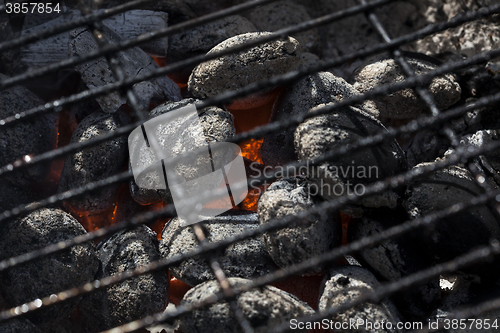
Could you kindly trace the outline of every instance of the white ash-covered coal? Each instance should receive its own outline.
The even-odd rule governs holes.
[[[156,35],[159,31],[248,1],[161,0],[103,19],[101,24],[84,26],[0,52],[0,85],[29,72],[19,84],[0,91],[0,168],[18,160],[28,162],[40,155],[67,147],[77,147],[64,156],[18,170],[0,169],[0,215],[0,242],[0,261],[140,216],[173,207],[171,188],[148,189],[139,186],[147,182],[154,188],[165,179],[160,168],[146,168],[142,175],[77,195],[82,188],[132,170],[128,155],[137,153],[140,168],[157,162],[145,138],[134,141],[127,152],[127,133],[82,149],[93,140],[192,104],[205,104],[198,112],[201,128],[185,127],[185,133],[195,142],[219,143],[232,140],[241,133],[269,123],[275,126],[301,115],[303,120],[239,143],[249,181],[247,198],[220,216],[208,217],[195,226],[184,226],[178,217],[164,217],[76,246],[69,250],[0,271],[0,312],[12,308],[95,280],[104,279],[162,260],[175,260],[205,245],[252,233],[251,237],[178,262],[172,266],[143,274],[60,304],[36,310],[0,324],[0,332],[86,333],[99,332],[163,312],[169,303],[188,307],[210,299],[224,288],[224,294],[281,271],[280,279],[221,302],[188,312],[161,328],[169,332],[241,332],[241,320],[258,332],[268,331],[302,316],[318,315],[386,285],[449,261],[500,238],[500,216],[494,201],[445,217],[430,227],[364,247],[338,260],[319,263],[295,273],[294,268],[309,264],[342,246],[356,243],[454,205],[500,190],[500,156],[496,149],[417,177],[423,168],[437,168],[464,151],[485,148],[500,141],[500,104],[483,100],[500,92],[500,60],[493,58],[441,74],[425,82],[433,109],[420,89],[387,90],[390,85],[404,84],[409,71],[423,76],[483,52],[500,48],[499,12],[432,35],[422,34],[399,48],[408,66],[393,58],[394,47],[352,58],[329,68],[307,70],[385,42],[365,15],[359,14],[263,43],[145,80],[142,76],[197,56],[214,54],[271,36],[273,32],[364,3],[356,0],[275,1],[180,30],[174,34],[62,68],[56,65],[100,50],[103,42],[113,45]],[[427,322],[451,318],[458,307],[474,306],[500,294],[498,259],[492,258],[403,289],[378,303],[368,302],[326,317],[331,325],[363,319],[365,323]],[[391,38],[404,36],[433,23],[450,21],[458,14],[500,3],[495,0],[411,0],[392,2],[374,10]],[[99,15],[123,2],[111,0],[84,3],[47,16],[35,13],[10,16],[0,10],[0,42],[32,35],[84,17],[81,11]],[[169,125],[156,127],[156,140],[175,157],[187,152],[186,145]],[[268,85],[234,100],[207,106],[206,100],[281,76],[284,86]],[[2,120],[9,122],[20,113],[78,93],[75,102],[56,101],[61,107],[4,127]],[[443,122],[427,126],[422,120],[467,105],[469,109]],[[91,93],[125,79],[140,78],[134,86],[95,96]],[[15,207],[38,203],[52,195],[43,208],[18,215]],[[196,165],[177,163],[180,173],[197,179]],[[373,136],[388,138],[353,152],[349,149]],[[380,193],[364,195],[366,189],[380,188],[390,176],[394,181]],[[281,218],[297,220],[276,230],[268,228]],[[365,332],[397,332],[386,325]],[[278,176],[261,184],[254,180],[273,173]],[[484,316],[500,320],[500,313],[493,311]],[[395,134],[394,129],[408,124],[403,134]],[[347,153],[324,157],[343,148]],[[356,102],[337,107],[352,98]],[[414,171],[411,179],[401,176]]]

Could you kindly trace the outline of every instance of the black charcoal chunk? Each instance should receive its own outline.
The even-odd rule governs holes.
[[[270,122],[278,121],[282,121],[298,115],[307,113],[310,109],[318,105],[338,101],[352,97],[358,94],[354,87],[341,78],[339,78],[328,72],[319,72],[303,79],[292,85],[287,87],[279,94],[273,107]],[[295,126],[290,126],[289,128],[280,130],[264,136],[264,140],[261,149],[261,156],[265,164],[274,166],[281,165],[297,160],[293,145]]]
[[[67,289],[80,286],[93,280],[94,276],[98,269],[99,263],[94,248],[94,244],[90,242],[74,246],[69,250],[47,256],[16,267],[11,268],[1,273],[0,284],[1,292],[9,306],[15,306],[54,294]],[[85,234],[85,229],[70,215],[58,209],[45,209],[34,212],[25,217],[14,220],[10,220],[0,226],[0,261],[43,248]],[[69,301],[61,303],[27,315],[28,319],[38,326],[49,326],[54,322],[69,315],[80,299],[78,297]]]
[[[404,81],[406,77],[394,59],[379,58],[357,69],[354,73],[354,87],[362,93],[365,93],[383,85],[389,84],[393,84]],[[412,89],[408,88],[393,93],[375,97],[372,101],[383,117],[398,119],[410,119],[415,118],[427,110],[425,103],[420,99]],[[461,92],[461,88],[453,74],[445,74],[434,78],[428,88],[436,104],[439,109],[446,109],[460,100]],[[418,54],[409,54],[407,61],[417,75],[425,74],[439,66],[431,58]]]
[[[128,40],[136,38],[143,34],[155,32],[166,28],[168,23],[168,14],[165,12],[146,10],[131,10],[102,20],[104,25],[105,25],[116,33],[124,40]],[[168,45],[168,37],[164,37],[145,43],[141,43],[140,48],[148,54],[160,57],[164,57],[167,55]]]
[[[314,310],[305,303],[294,296],[273,286],[266,286],[258,289],[253,289],[243,293],[236,298],[236,302],[244,317],[250,324],[256,333],[272,331],[272,327],[289,322],[291,319],[314,314]],[[207,332],[207,327],[211,331],[222,333],[234,333],[243,331],[228,303],[223,302],[190,312],[180,318],[180,328],[185,332]],[[210,297],[221,290],[218,282],[214,280],[205,282],[189,290],[182,299],[181,305],[193,305],[205,301]],[[239,278],[227,278],[231,286],[237,288],[251,282],[250,280]],[[302,333],[308,330],[297,330]]]
[[[284,268],[320,255],[335,247],[340,246],[342,234],[339,212],[334,212],[321,215],[317,214],[312,215],[286,228],[263,234],[262,239],[268,252],[278,266]],[[324,201],[319,197],[313,194],[306,180],[301,177],[287,178],[275,182],[259,197],[258,210],[259,223],[262,225],[281,218],[303,212],[314,207]],[[322,267],[317,267],[315,271],[321,271]]]
[[[79,306],[83,324],[89,332],[99,332],[117,326],[163,311],[167,305],[169,286],[169,281],[164,270],[154,272],[141,275],[124,281],[109,287],[94,294],[88,295],[83,298]],[[126,271],[138,269],[160,259],[156,234],[146,226],[142,225],[133,229],[122,231],[103,241],[97,246],[97,254],[101,263],[96,279],[100,279],[118,274]]]
[[[0,323],[0,332],[5,333],[43,333],[40,329],[28,320],[24,318],[16,318],[11,320]]]
[[[202,16],[208,13],[214,12],[223,9],[232,5],[234,0],[219,0],[215,1],[211,0],[180,0],[192,9],[198,16]]]
[[[69,32],[66,31],[62,33],[30,43],[25,44],[21,47],[19,60],[22,64],[22,68],[26,69],[45,66],[65,60],[67,60],[69,55],[68,45],[69,41]],[[26,36],[34,34],[47,29],[53,28],[62,24],[70,22],[81,18],[82,16],[79,10],[69,10],[58,17],[38,25],[34,25],[28,21],[25,21],[21,35]]]
[[[189,91],[196,97],[201,99],[217,95],[227,90],[235,90],[256,82],[267,80],[272,77],[294,70],[299,66],[301,50],[298,41],[291,36],[283,40],[277,40],[264,43],[239,53],[228,55],[202,63],[193,70],[188,82]],[[246,33],[229,38],[211,49],[207,54],[212,54],[229,48],[238,46],[271,34],[267,32],[260,32],[256,33]]]
[[[466,135],[459,139],[459,144],[462,146],[478,148],[482,148],[489,144],[492,144],[500,139],[500,136],[497,130],[480,130],[474,133]],[[497,184],[500,183],[499,179],[500,163],[500,152],[498,150],[490,152],[484,155],[481,155],[476,159],[482,169],[487,171],[491,175],[492,175],[497,182]],[[446,153],[447,155],[453,152],[451,151]]]
[[[415,134],[405,150],[409,167],[412,167],[420,163],[433,161],[437,158],[443,156],[445,152],[449,149],[450,145],[449,139],[434,130],[428,129],[422,129]]]
[[[135,93],[138,101],[143,110],[148,110],[150,102],[177,101],[181,99],[180,89],[173,81],[166,76],[162,76],[150,80],[137,83],[132,87]],[[152,58],[139,48],[135,47],[118,53],[118,59],[124,72],[125,77],[129,78],[148,73],[154,71],[159,68]],[[106,59],[103,57],[92,61],[76,66],[76,70],[81,76],[86,85],[91,89],[100,87],[117,81]],[[82,56],[99,49],[99,48],[90,31],[84,28],[79,28],[71,32],[70,37],[69,49],[72,56]],[[114,92],[96,98],[103,111],[109,113],[117,112],[121,105],[126,103],[127,99],[118,92]],[[120,36],[105,25],[102,30],[111,44],[115,44],[122,40]]]
[[[57,140],[57,128],[58,116],[53,113],[49,113],[19,122],[0,131],[0,166],[4,166],[17,160],[23,158],[28,161],[33,157],[56,148]],[[0,92],[0,119],[4,119],[44,104],[44,102],[34,94],[24,87],[17,86]],[[12,174],[8,176],[8,180],[14,184],[24,186],[28,185],[31,186],[45,177],[49,171],[50,163],[43,163]],[[0,73],[0,80],[7,80],[9,77]]]
[[[242,34],[257,31],[254,25],[245,18],[238,15],[232,15],[179,33],[170,37],[167,59],[170,64],[184,59],[202,54],[205,54],[218,44],[229,38]]]
[[[126,167],[128,155],[127,150],[127,136],[121,136],[110,140],[108,140],[97,145],[82,150],[66,157],[64,166],[59,183],[59,192],[62,192],[80,187],[90,183],[105,179],[118,173]],[[98,111],[85,118],[77,127],[71,138],[71,143],[85,142],[93,139],[99,136],[115,131],[120,127],[128,123],[126,116],[121,112],[110,114]],[[100,212],[110,207],[116,202],[118,191],[120,184],[115,184],[94,192],[87,193],[82,197],[70,200],[66,202],[72,210],[90,212]]]
[[[43,194],[38,191],[34,191],[28,186],[24,187],[15,185],[6,180],[0,180],[0,212],[10,210],[21,205],[26,205],[38,200],[43,199]]]
[[[432,263],[421,255],[419,240],[405,235],[394,239],[387,240],[375,246],[363,249],[357,253],[357,257],[363,266],[367,268],[381,280],[395,282],[409,275],[429,267]],[[422,319],[429,315],[438,304],[440,293],[438,277],[426,283],[398,293],[392,298],[402,315],[410,316],[411,319]],[[408,220],[405,209],[378,209],[370,211],[364,217],[355,219],[349,223],[348,232],[348,241],[351,242],[379,234],[386,229],[391,228]]]
[[[487,206],[477,206],[460,213],[442,219],[429,230],[422,231],[421,238],[421,248],[433,262],[444,262],[466,253],[477,247],[489,244],[490,239],[498,239],[500,235],[500,228],[497,220],[491,211]],[[475,183],[470,172],[460,166],[453,166],[446,169],[434,172],[429,176],[415,180],[409,184],[406,193],[405,207],[411,218],[420,217],[444,209],[461,202],[468,203],[482,193],[482,188]],[[491,262],[472,266],[466,270],[488,279],[493,279],[500,273]],[[426,164],[421,164],[414,167],[417,168]],[[497,188],[494,184],[490,183],[493,188]],[[488,178],[482,180],[488,182]]]
[[[235,134],[235,130],[233,122],[233,116],[228,112],[218,107],[213,106],[202,109],[204,110],[198,116],[204,133],[200,133],[194,129],[188,129],[187,132],[191,136],[197,135],[196,142],[219,142],[224,141],[230,138]],[[142,205],[147,205],[155,203],[163,202],[172,203],[172,198],[167,183],[167,189],[150,189],[138,186],[135,180],[131,180],[130,186],[132,195],[135,201]],[[150,112],[150,116],[158,116],[182,107],[199,102],[199,100],[190,98],[175,102],[168,102],[155,108]],[[159,126],[156,132],[156,137],[161,145],[165,148],[174,140],[178,140],[179,136],[178,132],[172,132],[172,128],[165,126]],[[146,166],[151,163],[150,156],[151,152],[145,141],[139,142],[132,142],[132,146],[140,150],[139,159]],[[148,184],[158,184],[162,183],[163,175],[154,170],[150,171],[146,171],[140,175],[142,181],[147,179]],[[179,150],[173,154],[183,153]],[[151,188],[158,186],[148,186]],[[182,141],[180,145],[182,148]]]
[[[216,254],[222,269],[227,276],[232,277],[253,278],[267,274],[274,270],[274,263],[265,248],[261,238],[251,238],[231,245]],[[209,242],[218,242],[245,231],[259,228],[257,214],[235,210],[231,210],[221,215],[205,219],[203,224],[207,231],[207,238]],[[198,247],[198,243],[191,226],[183,227],[178,218],[174,218],[165,226],[160,244],[160,251],[163,257],[168,259],[191,251]],[[186,260],[176,266],[169,267],[170,272],[179,280],[193,286],[215,278],[208,264],[204,258],[197,256]]]
[[[249,12],[245,16],[261,31],[275,31],[292,26],[311,20],[311,18],[304,7],[291,1],[278,1],[270,4],[258,7]],[[318,52],[319,35],[317,29],[307,29],[307,30],[293,34],[293,36],[300,44],[303,50],[315,53]]]
[[[356,152],[338,157],[317,166],[308,164],[305,176],[309,178],[323,198],[330,200],[351,194],[362,195],[367,184],[393,176],[406,170],[407,164],[404,154],[395,140],[390,140],[376,146],[363,149]],[[386,133],[387,129],[376,119],[354,107],[345,107],[328,114],[309,119],[299,125],[295,132],[295,148],[299,159],[305,161],[314,159],[341,148],[347,145],[353,144],[367,136]],[[396,208],[398,196],[394,191],[387,191],[382,193],[363,198],[355,205],[342,208],[344,212],[350,215],[359,216],[364,208],[372,208],[383,207]]]
[[[318,311],[324,311],[354,300],[364,293],[373,291],[380,286],[374,275],[367,270],[358,266],[345,266],[341,267],[332,268],[327,275],[323,284],[318,307]],[[400,321],[399,316],[393,304],[389,300],[385,300],[378,304],[372,303],[364,303],[344,311],[335,313],[330,319],[335,323],[355,322],[360,323],[359,330],[354,327],[349,327],[341,331],[344,332],[358,332],[362,331],[375,332],[396,332],[396,324]],[[388,329],[391,325],[380,326],[381,322],[392,323],[392,329]],[[379,329],[365,329],[369,325],[381,328]]]

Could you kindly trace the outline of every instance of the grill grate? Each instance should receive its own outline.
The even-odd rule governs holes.
[[[136,83],[179,71],[180,69],[253,47],[260,44],[348,17],[364,13],[382,40],[380,44],[357,52],[330,59],[323,63],[299,70],[204,100],[196,106],[199,110],[208,106],[228,104],[234,100],[273,87],[296,81],[313,73],[389,50],[408,78],[404,81],[390,86],[382,86],[362,95],[353,97],[310,113],[293,117],[285,121],[272,123],[235,136],[229,141],[238,143],[286,128],[318,115],[330,113],[340,108],[406,88],[414,88],[431,112],[431,116],[422,117],[398,128],[389,128],[389,132],[365,138],[354,144],[328,153],[312,162],[316,164],[407,134],[437,125],[446,125],[453,119],[470,111],[500,102],[500,93],[478,99],[473,105],[461,106],[440,113],[426,87],[435,76],[483,63],[500,55],[500,50],[485,52],[461,61],[447,63],[423,75],[416,76],[399,47],[427,36],[477,20],[500,12],[500,5],[467,12],[447,22],[434,24],[392,40],[373,10],[396,0],[383,0],[371,1],[359,0],[358,5],[278,31],[274,34],[246,44],[209,55],[193,57],[133,78],[126,78],[120,65],[111,66],[118,82],[60,99],[0,120],[0,130],[48,112],[61,112],[64,107],[117,90],[126,94],[134,112],[142,120],[95,139],[82,143],[73,144],[24,160],[20,160],[0,168],[0,178],[27,167],[56,159],[129,133],[143,122],[140,106],[134,103],[134,94],[130,87]],[[142,274],[179,263],[187,258],[224,248],[235,242],[260,235],[267,231],[281,229],[313,213],[326,214],[366,196],[406,184],[416,178],[500,148],[500,143],[488,144],[481,148],[467,149],[458,147],[456,135],[449,127],[445,127],[445,134],[457,152],[445,160],[368,185],[363,196],[353,195],[324,203],[297,215],[280,219],[217,243],[207,243],[202,228],[196,224],[194,230],[200,245],[195,251],[169,259],[162,259],[134,271],[128,271],[59,293],[57,298],[49,297],[42,299],[42,305],[35,301],[0,312],[0,321],[20,316],[43,307],[91,292]],[[500,194],[477,179],[482,173],[471,165],[466,166],[484,192],[469,202],[460,202],[446,209],[401,224],[374,235],[334,249],[323,255],[253,280],[251,284],[238,288],[231,288],[216,258],[210,259],[210,265],[222,288],[222,292],[211,297],[205,303],[178,307],[174,313],[159,313],[109,331],[114,332],[130,332],[177,317],[194,309],[228,299],[244,332],[253,332],[252,327],[240,313],[234,300],[235,296],[254,287],[264,286],[289,276],[305,272],[324,262],[331,262],[341,257],[434,224],[442,218],[463,212],[469,208],[499,201]],[[114,53],[237,13],[277,0],[255,0],[175,25],[156,32],[111,45],[104,39],[98,40],[99,50],[78,58],[74,58],[38,69],[31,69],[24,73],[0,82],[0,91],[53,72],[105,56],[111,65],[114,61]],[[364,293],[353,301],[303,319],[307,321],[318,320],[367,301],[377,302],[390,295],[438,276],[487,259],[500,252],[500,245],[495,240],[491,244],[443,264],[437,265],[394,282],[385,284],[371,293]],[[161,217],[174,217],[176,211],[169,205],[160,210],[139,214],[121,223],[109,226],[49,247],[0,262],[0,272],[19,265],[116,232],[138,224],[150,223]],[[0,53],[84,25],[89,25],[96,35],[104,36],[99,31],[102,19],[154,1],[137,0],[94,14],[89,13],[80,19],[30,35],[0,43]],[[76,189],[54,195],[38,202],[0,213],[0,222],[58,203],[110,185],[129,181],[133,176],[128,172],[124,172],[100,181],[91,183]],[[500,298],[464,310],[455,314],[455,318],[467,318],[500,308]],[[270,332],[281,332],[289,329],[288,322],[276,327],[268,328]],[[258,179],[261,183],[275,179],[278,173]],[[307,162],[295,162],[286,166],[293,168],[304,166]],[[496,209],[491,210],[500,221],[500,212]],[[0,14],[6,6],[0,5]]]

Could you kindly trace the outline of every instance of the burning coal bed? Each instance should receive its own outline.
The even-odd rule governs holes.
[[[363,197],[333,212],[311,213],[287,227],[229,245],[224,250],[185,260],[175,266],[145,274],[1,323],[0,332],[100,332],[177,306],[194,304],[207,299],[221,290],[208,259],[216,259],[232,287],[239,288],[259,277],[309,261],[342,245],[378,234],[384,230],[462,202],[467,203],[484,192],[483,184],[496,191],[500,185],[500,153],[488,153],[417,178],[395,189],[364,196],[366,186],[393,176],[448,160],[462,147],[481,147],[499,139],[500,117],[497,104],[481,108],[440,125],[386,140],[377,145],[313,164],[314,160],[336,150],[431,114],[429,108],[412,89],[404,89],[332,111],[240,144],[249,181],[282,170],[277,179],[261,184],[250,181],[246,200],[220,216],[206,219],[201,225],[207,242],[220,241],[285,217],[294,216],[351,194]],[[307,333],[312,326],[294,324],[295,319],[324,311],[353,300],[365,292],[453,259],[500,237],[500,224],[493,205],[487,204],[441,219],[432,229],[417,229],[409,234],[364,249],[335,262],[321,263],[308,271],[236,296],[240,314],[258,333],[283,323]],[[361,14],[199,64],[193,68],[133,85],[133,93],[146,118],[158,116],[231,90],[325,62],[334,57],[381,43],[367,19]],[[183,226],[178,218],[162,219],[57,253],[0,272],[0,309],[5,310],[90,282],[192,251],[199,246],[193,226]],[[357,60],[223,105],[207,107],[199,113],[203,132],[192,131],[193,139],[219,143],[268,122],[283,122],[293,116],[316,112],[342,101],[406,79],[402,69],[387,53],[372,58]],[[6,260],[172,204],[170,190],[145,190],[132,181],[116,184],[13,218],[4,218],[0,225],[0,260]],[[115,54],[125,77],[133,77],[190,57],[217,52],[269,36],[270,32],[356,5],[356,1],[278,1]],[[445,321],[457,308],[474,305],[500,293],[498,260],[492,258],[402,291],[377,303],[364,303],[327,317],[331,332],[399,332],[419,322]],[[0,167],[73,144],[86,142],[138,121],[126,94],[117,92],[75,103],[70,107],[25,120],[0,130]],[[75,189],[129,170],[128,142],[126,134],[47,162],[9,173],[0,179],[0,212],[31,204],[55,194]],[[108,61],[103,57],[0,91],[0,120],[64,96],[98,88],[117,81]],[[421,39],[403,47],[406,61],[417,76],[427,73],[444,64],[500,47],[500,26],[496,15]],[[111,45],[239,3],[239,1],[165,0],[103,20],[101,30]],[[99,49],[90,28],[83,27],[1,53],[0,80],[68,58],[81,56]],[[500,92],[498,63],[493,61],[435,77],[427,88],[438,109],[444,112],[452,107],[474,104],[477,99]],[[462,12],[493,4],[494,0],[415,0],[392,3],[375,11],[394,38],[433,23],[448,20]],[[146,329],[151,332],[239,332],[243,331],[228,301],[186,313],[175,321]],[[82,17],[80,10],[63,7],[65,13],[57,16],[28,14],[19,21],[0,13],[0,36],[6,40],[26,35]],[[155,134],[160,144],[177,140],[167,127],[160,127]],[[154,184],[162,176],[149,170],[141,176]],[[90,10],[98,12],[119,3],[103,1]],[[500,313],[494,312],[485,314],[493,326]],[[341,324],[354,321],[366,323],[356,329]],[[284,166],[299,161],[305,164],[296,169]],[[139,159],[147,166],[149,156],[144,152]],[[179,142],[177,155],[187,150]],[[456,141],[449,141],[448,132],[453,131]],[[481,173],[477,182],[471,169]]]

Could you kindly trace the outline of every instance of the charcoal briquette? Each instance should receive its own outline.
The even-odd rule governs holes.
[[[394,59],[383,58],[371,61],[367,64],[361,66],[353,73],[354,81],[354,87],[362,93],[368,92],[382,85],[393,84],[404,81],[406,77]],[[371,100],[379,111],[381,117],[400,119],[410,119],[418,117],[422,113],[428,111],[426,105],[416,94],[412,89],[408,88],[390,94],[386,94],[375,97]],[[444,74],[433,79],[428,87],[430,93],[439,109],[446,109],[460,100],[461,92],[461,88],[454,74]],[[438,64],[432,59],[419,54],[410,54],[406,59],[416,75],[425,74],[437,68]]]
[[[0,286],[1,292],[9,306],[15,306],[54,294],[67,289],[80,286],[88,282],[92,281],[98,269],[99,264],[93,243],[90,242],[74,246],[69,250],[47,256],[9,269],[1,273]],[[39,250],[47,246],[71,239],[86,234],[85,229],[70,215],[58,209],[49,209],[45,208],[18,219],[4,222],[0,228],[0,261],[33,251]],[[73,299],[27,315],[30,321],[41,327],[51,326],[56,321],[69,315],[80,299],[78,297]]]
[[[338,157],[318,165],[308,164],[307,171],[302,172],[314,185],[320,196],[328,200],[351,194],[362,195],[367,184],[393,176],[406,170],[407,164],[404,154],[395,140],[389,140],[376,146],[363,149],[359,151]],[[303,161],[312,160],[343,147],[354,143],[368,136],[385,133],[388,131],[379,121],[360,110],[354,107],[344,107],[326,115],[318,116],[307,120],[298,126],[295,132],[295,148],[299,159]],[[394,209],[397,204],[398,194],[392,190],[363,198],[355,205],[342,208],[344,212],[350,215],[359,216],[365,208],[389,207]],[[314,112],[314,108],[309,112]]]
[[[169,282],[165,270],[159,270],[154,272],[141,275],[124,281],[93,294],[84,296],[79,306],[83,324],[89,332],[99,332],[117,326],[163,311],[168,304]],[[101,263],[99,270],[96,275],[96,279],[100,279],[144,266],[160,259],[156,234],[146,226],[142,225],[132,229],[119,232],[108,239],[101,242],[97,247],[97,255]]]
[[[286,228],[263,234],[262,239],[268,252],[278,266],[284,268],[323,254],[331,249],[340,245],[342,234],[339,212],[332,212],[324,215],[312,215]],[[258,210],[259,224],[263,225],[273,220],[300,213],[314,207],[323,201],[319,196],[312,194],[306,179],[299,177],[285,178],[275,182],[261,194],[258,204]],[[317,267],[315,271],[321,271],[322,267]]]
[[[449,149],[450,145],[449,139],[434,130],[428,129],[423,129],[419,131],[412,137],[410,142],[405,150],[407,158],[408,164],[411,167],[424,162],[429,162],[433,161],[437,158],[443,156],[445,152]]]
[[[189,78],[188,85],[189,91],[196,97],[201,99],[217,95],[227,90],[236,90],[255,82],[264,81],[270,78],[296,69],[300,63],[301,48],[297,40],[291,37],[281,40],[277,40],[264,43],[249,49],[235,54],[227,55],[202,63],[195,68]],[[271,34],[267,32],[241,34],[227,39],[214,47],[206,54],[212,54],[229,48],[238,46]]]
[[[359,297],[364,293],[372,292],[381,285],[372,273],[365,269],[358,266],[343,266],[339,267],[331,268],[324,281],[318,307],[318,311],[324,311],[354,300]],[[375,330],[366,330],[373,332],[396,332],[396,324],[400,321],[399,316],[393,304],[389,300],[385,300],[378,304],[367,302],[341,312],[336,313],[329,318],[336,323],[357,322],[370,323],[372,326],[383,322],[388,323],[392,323],[392,328],[388,325]],[[353,326],[341,331],[346,332],[357,332],[364,331],[366,326],[362,326],[359,331]]]
[[[292,26],[311,20],[311,17],[303,6],[290,1],[278,1],[266,5],[257,7],[246,14],[246,17],[261,31],[275,31]],[[307,30],[293,34],[292,37],[296,38],[303,50],[315,53],[319,52],[318,51],[319,35],[317,29],[307,29]]]
[[[275,266],[264,245],[260,238],[251,238],[231,245],[215,254],[225,274],[230,277],[253,278],[267,274],[274,270]],[[231,210],[221,215],[204,220],[203,224],[207,231],[207,238],[209,242],[218,242],[248,230],[253,230],[259,227],[257,214]],[[168,259],[191,251],[198,247],[198,243],[191,226],[182,227],[178,218],[173,218],[164,228],[160,245],[160,250],[163,257]],[[207,262],[203,257],[198,256],[184,260],[178,265],[169,267],[172,274],[181,281],[193,286],[215,278]]]
[[[314,310],[305,303],[289,293],[272,286],[266,286],[258,289],[253,289],[243,293],[236,298],[236,302],[244,317],[250,324],[256,333],[267,332],[274,326],[290,321],[291,319],[314,314]],[[220,302],[211,306],[195,310],[184,315],[180,320],[180,328],[185,332],[206,332],[208,327],[212,331],[223,333],[244,332],[227,302]],[[203,283],[189,290],[182,299],[181,305],[193,305],[207,300],[213,295],[221,291],[219,283],[213,280]],[[252,281],[245,279],[232,277],[227,279],[232,287],[241,287]],[[302,333],[308,330],[297,330]]]
[[[126,166],[128,154],[127,151],[127,136],[121,136],[110,140],[108,140],[97,145],[82,150],[67,156],[64,165],[59,184],[59,192],[62,192],[80,187],[90,183],[105,179],[118,173],[123,170]],[[121,112],[110,114],[99,111],[86,117],[77,127],[71,138],[71,143],[85,142],[93,139],[101,135],[113,132],[122,126],[128,123],[127,116]],[[90,212],[95,213],[100,212],[112,206],[116,201],[120,184],[115,184],[102,189],[97,192],[87,193],[82,197],[67,201],[67,204],[74,210],[81,212]]]
[[[150,102],[154,102],[177,101],[181,99],[180,89],[171,79],[166,76],[162,76],[146,81],[137,83],[132,87],[135,93],[138,101],[143,110],[148,110]],[[106,59],[102,57],[76,66],[75,68],[89,89],[98,88],[117,81]],[[138,47],[119,52],[117,57],[121,64],[125,77],[133,77],[157,70],[159,67],[150,56]],[[71,32],[69,46],[71,56],[82,56],[99,49],[97,43],[94,39],[91,32],[85,28],[78,28]],[[113,113],[117,111],[121,106],[127,102],[127,98],[118,92],[113,92],[106,95],[98,97],[96,99],[104,112]],[[121,41],[121,37],[107,26],[103,26],[102,30],[111,44],[115,44]]]
[[[278,96],[273,106],[270,122],[287,120],[291,117],[307,113],[312,108],[318,105],[343,100],[354,96],[358,94],[354,87],[341,78],[339,78],[328,72],[319,72],[303,79],[285,88]],[[261,149],[261,156],[265,164],[274,166],[281,165],[298,160],[293,145],[295,126],[288,126],[290,127],[264,136],[264,140]]]
[[[189,136],[198,135],[196,138],[197,142],[219,142],[227,140],[234,135],[235,131],[233,117],[229,112],[215,106],[211,106],[203,109],[199,114],[199,119],[204,133],[200,133],[194,129],[188,128]],[[167,183],[167,189],[149,189],[138,186],[135,180],[131,180],[130,185],[131,192],[134,200],[142,205],[147,205],[162,202],[172,203],[172,199]],[[197,99],[188,98],[177,102],[167,102],[157,107],[150,112],[150,116],[158,116],[182,107],[199,102]],[[181,136],[176,132],[172,132],[172,128],[165,126],[160,126],[155,133],[160,145],[170,144],[173,140],[177,140]],[[134,148],[135,149],[140,149],[140,152],[138,161],[145,164],[150,163],[150,150],[145,141],[132,142]],[[140,174],[141,180],[145,179],[152,184],[158,184],[162,183],[163,175],[154,170]],[[182,153],[182,151],[177,150],[174,154]]]
[[[432,263],[421,255],[419,240],[404,235],[395,239],[389,239],[377,245],[363,249],[356,254],[357,259],[381,280],[395,282],[409,275],[429,267]],[[397,293],[392,299],[402,314],[411,317],[408,319],[422,319],[429,315],[438,304],[440,294],[439,283],[439,278],[435,278],[424,284]],[[348,232],[348,241],[351,242],[379,234],[385,230],[403,223],[408,220],[406,213],[403,208],[387,209],[382,208],[367,212],[363,217],[355,219],[349,223]]]
[[[498,239],[500,235],[500,227],[497,220],[489,208],[483,205],[474,207],[460,213],[440,219],[431,230],[424,230],[420,236],[421,248],[434,263],[447,261],[466,253],[480,246],[489,244],[490,239]],[[470,172],[461,166],[457,165],[435,172],[428,176],[412,181],[408,186],[404,205],[411,218],[417,218],[449,207],[460,202],[467,203],[482,193],[482,188],[474,181]],[[465,271],[477,274],[488,280],[495,279],[499,274],[498,270],[494,268],[497,264],[487,262],[472,266]],[[414,167],[416,168],[429,164],[421,164]],[[490,182],[489,178],[483,181]],[[495,188],[494,183],[489,184]]]
[[[239,15],[232,15],[194,28],[174,35],[169,40],[169,46],[167,58],[168,62],[171,63],[202,54],[205,54],[218,44],[229,38],[242,34],[252,32],[258,31],[253,24],[245,18]]]
[[[0,165],[4,166],[17,160],[22,158],[29,159],[33,157],[56,148],[57,140],[57,130],[58,116],[53,113],[49,113],[28,119],[6,128],[0,131]],[[42,100],[26,88],[20,86],[16,86],[0,92],[0,119],[4,119],[16,115],[16,114],[44,104]],[[7,177],[10,182],[18,186],[31,186],[45,177],[49,171],[50,163],[43,163],[12,174]],[[7,80],[9,77],[0,73],[0,80]]]

